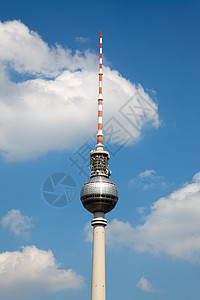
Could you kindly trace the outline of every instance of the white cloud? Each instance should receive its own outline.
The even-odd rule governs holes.
[[[62,269],[59,269],[59,266],[56,262],[53,253],[49,250],[47,251],[39,249],[33,246],[22,247],[22,251],[8,252],[4,252],[0,254],[0,296],[9,297],[24,296],[37,293],[72,289],[75,290],[83,287],[83,277],[77,274],[71,269],[66,270]]]
[[[167,197],[164,197],[155,202],[151,209],[151,213],[148,215],[145,224],[135,227],[136,233],[135,248],[139,251],[149,251],[157,254],[161,254],[163,253],[171,256],[172,258],[176,259],[176,258],[200,263],[200,187],[199,172],[194,177],[192,183],[188,183],[182,188],[174,192]]]
[[[8,228],[15,236],[21,236],[27,238],[31,237],[30,236],[30,232],[29,230],[32,226],[33,228],[32,222],[32,218],[31,218],[27,216],[23,216],[20,211],[21,210],[16,210],[14,209],[10,211],[1,219],[1,223],[4,228]]]
[[[136,287],[144,291],[145,292],[151,293],[155,291],[153,288],[151,283],[150,282],[150,281],[143,277],[141,277],[141,278],[137,284]]]
[[[90,40],[89,39],[84,37],[78,36],[79,37],[75,37],[75,40],[78,42],[82,43],[86,43]]]
[[[198,183],[199,181],[200,183],[200,172],[199,172],[195,174],[193,178],[193,181]]]
[[[143,189],[158,188],[158,187],[161,188],[167,187],[168,185],[165,180],[165,177],[163,176],[158,175],[156,171],[152,169],[148,169],[144,171],[139,173],[136,178],[133,178],[129,180],[129,186],[136,186]]]
[[[90,222],[89,222],[85,225],[84,230],[84,234],[86,238],[87,243],[88,242],[92,242],[93,236],[92,227]]]
[[[0,24],[0,117],[1,121],[0,130],[0,153],[8,160],[23,160],[37,157],[49,151],[54,151],[68,149],[81,145],[89,136],[93,136],[96,129],[98,86],[98,57],[87,50],[83,53],[77,52],[73,55],[71,50],[65,49],[57,44],[53,47],[49,47],[36,32],[30,30],[22,23],[18,21],[11,21]],[[104,123],[113,115],[121,125],[128,130],[131,142],[141,137],[141,130],[148,124],[156,128],[159,124],[157,106],[141,86],[136,86],[122,76],[116,71],[104,66],[103,94],[104,98]],[[125,133],[122,129],[119,135],[119,143],[124,144]],[[17,75],[21,79],[16,82],[10,79]]]
[[[47,43],[43,41],[41,37],[35,32],[31,30],[21,22],[14,20],[16,21],[0,22],[0,60],[1,64],[9,63],[10,67],[20,73],[28,72],[30,74],[34,74],[46,76],[57,76],[65,67],[71,71],[74,71],[78,68],[91,68],[95,60],[95,56],[89,53],[89,58],[80,55],[78,51],[73,56],[70,49],[64,49],[58,44],[50,48]]]
[[[144,178],[148,177],[152,177],[152,175],[156,175],[157,172],[155,170],[151,169],[147,170],[143,171],[145,172],[140,172],[139,175],[139,177]]]
[[[133,249],[140,252],[150,252],[156,255],[167,255],[174,259],[180,259],[196,263],[200,263],[200,172],[193,177],[193,182],[185,184],[182,188],[173,192],[169,196],[161,198],[152,205],[151,212],[146,217],[145,223],[134,227],[128,222],[124,222],[114,219],[108,226],[106,233],[107,243],[111,245],[121,244],[129,246]]]
[[[132,241],[134,231],[132,227],[129,222],[124,222],[113,219],[110,224],[109,223],[107,228],[106,235],[106,242],[111,245],[120,244],[126,245],[129,246]]]
[[[143,214],[147,208],[148,207],[139,207],[138,206],[137,211],[139,214]]]

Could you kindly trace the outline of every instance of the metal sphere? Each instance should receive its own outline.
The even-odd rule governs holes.
[[[102,212],[107,213],[112,210],[115,206],[118,200],[118,193],[116,185],[107,177],[103,176],[95,176],[91,178],[83,185],[81,192],[81,200],[83,205],[88,211],[92,213],[97,212]]]

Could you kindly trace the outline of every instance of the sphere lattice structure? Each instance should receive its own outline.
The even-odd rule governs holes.
[[[107,213],[111,211],[115,206],[118,200],[118,193],[116,185],[107,177],[103,176],[94,176],[89,179],[83,186],[81,192],[81,200],[83,205],[89,212],[93,213],[98,212],[102,212]]]

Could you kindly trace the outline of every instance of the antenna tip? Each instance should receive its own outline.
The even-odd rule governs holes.
[[[102,32],[100,32],[100,38],[102,38]]]

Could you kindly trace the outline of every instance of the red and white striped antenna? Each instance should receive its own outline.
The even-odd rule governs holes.
[[[99,66],[99,89],[98,106],[98,125],[97,140],[97,144],[96,146],[97,150],[103,150],[104,147],[103,142],[102,124],[102,105],[103,101],[102,94],[102,78],[103,74],[102,69],[102,32],[100,32],[100,49]]]

